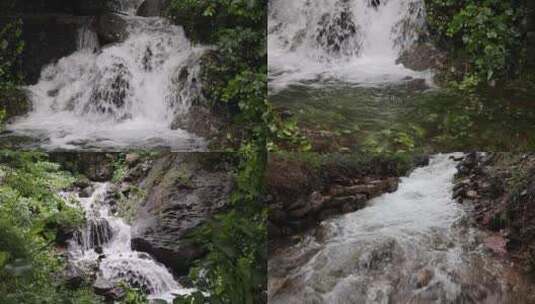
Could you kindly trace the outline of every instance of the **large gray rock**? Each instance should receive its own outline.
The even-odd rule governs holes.
[[[117,286],[111,282],[102,278],[98,278],[93,285],[93,289],[96,294],[104,297],[109,302],[114,303],[117,301],[122,299],[127,294],[123,288]]]
[[[140,187],[147,193],[138,210],[134,224],[132,244],[134,250],[147,252],[178,274],[186,274],[192,261],[202,255],[203,251],[197,246],[186,239],[187,234],[198,227],[213,215],[223,209],[229,200],[229,196],[233,188],[233,179],[230,170],[223,160],[225,155],[200,153],[202,154],[170,154],[156,161],[145,179],[141,182]]]
[[[402,53],[396,63],[402,63],[406,68],[417,71],[422,71],[430,69],[437,69],[444,65],[446,59],[446,55],[435,48],[432,44],[426,43],[420,43],[422,44],[417,44]]]
[[[138,16],[149,17],[162,16],[165,12],[166,6],[166,2],[168,1],[162,0],[145,0],[137,10],[137,14]]]
[[[97,32],[101,45],[105,45],[105,44],[121,42],[127,39],[128,36],[127,27],[128,26],[126,20],[121,16],[117,14],[111,13],[106,13],[98,16],[97,28]]]

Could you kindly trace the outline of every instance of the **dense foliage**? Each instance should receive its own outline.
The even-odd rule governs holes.
[[[21,33],[22,21],[17,19],[7,23],[2,28],[0,25],[0,98],[4,98],[13,93],[22,82],[22,76],[20,66],[21,62],[20,60],[22,52],[24,48],[24,43],[21,38],[22,32]],[[5,115],[5,110],[0,106],[0,127]],[[0,104],[2,104],[1,99]]]
[[[70,174],[60,170],[58,165],[48,161],[44,155],[36,153],[0,151],[0,302],[8,304],[13,303],[48,303],[52,304],[61,303],[100,303],[89,287],[74,290],[66,287],[59,275],[64,267],[63,259],[56,248],[56,237],[60,231],[73,230],[83,223],[83,215],[78,208],[72,207],[56,193],[72,184],[74,179]]]
[[[426,0],[427,16],[432,36],[436,38],[441,45],[451,51],[454,59],[465,63],[464,67],[457,67],[461,70],[456,72],[462,76],[460,87],[468,88],[473,87],[485,82],[513,77],[518,70],[520,55],[520,50],[522,46],[521,23],[523,11],[517,1],[511,0],[506,1],[500,0]]]
[[[211,60],[205,60],[202,73],[205,97],[216,106],[226,106],[233,115],[235,125],[239,127],[238,141],[242,140],[256,140],[258,145],[263,145],[262,141],[266,138],[268,130],[265,123],[267,118],[268,109],[267,96],[267,75],[266,18],[267,0],[241,0],[237,1],[225,0],[172,0],[168,8],[168,15],[185,29],[187,35],[194,41],[214,45],[216,50],[212,54]]]

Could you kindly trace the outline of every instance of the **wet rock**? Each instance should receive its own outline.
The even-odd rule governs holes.
[[[81,189],[91,186],[91,182],[86,176],[82,175],[81,175],[77,177],[76,180],[73,185]]]
[[[372,198],[377,196],[385,192],[393,192],[397,190],[398,183],[396,178],[390,178],[382,180],[376,180],[372,181],[367,184],[363,184],[346,187],[336,186],[331,188],[329,192],[331,195],[336,196],[354,195],[361,194],[366,194],[368,198]]]
[[[425,287],[430,283],[434,276],[434,272],[430,270],[426,269],[417,273],[416,278],[416,288],[421,288]]]
[[[166,1],[162,0],[145,0],[138,9],[137,11],[137,15],[139,16],[148,17],[153,17],[160,16],[163,14],[165,7]]]
[[[79,197],[84,198],[90,198],[94,191],[94,188],[92,186],[88,186],[84,188],[79,192]]]
[[[430,69],[437,69],[443,66],[446,59],[445,54],[436,49],[432,44],[425,43],[427,44],[417,44],[413,46],[408,50],[404,51],[396,62],[403,64],[407,68],[417,71],[422,71]]]
[[[423,167],[428,166],[430,162],[430,158],[429,155],[418,155],[413,158],[413,160],[414,166],[419,167]]]
[[[98,254],[103,254],[103,248],[100,246],[96,246],[98,247],[95,247],[94,251]]]
[[[216,213],[222,211],[226,206],[233,188],[233,179],[229,169],[221,161],[220,155],[200,154],[168,154],[155,161],[150,171],[140,184],[146,195],[139,208],[133,224],[132,248],[136,250],[146,252],[178,274],[187,273],[191,262],[203,254],[203,250],[187,239],[188,234]]]
[[[98,16],[97,27],[97,32],[99,40],[102,45],[121,42],[126,40],[128,36],[127,27],[127,23],[125,19],[121,16],[117,14],[110,13],[106,13]]]
[[[99,153],[87,152],[82,153],[62,152],[56,152],[49,155],[51,160],[62,165],[63,169],[79,174],[82,174],[92,181],[101,182],[109,181],[112,177],[114,172],[113,165],[114,159],[119,156],[116,154]]]
[[[330,200],[327,204],[329,208],[341,208],[345,212],[350,212],[355,211],[364,207],[365,203],[368,199],[367,195],[361,194],[354,195],[341,197],[335,197]]]
[[[125,295],[125,290],[122,288],[116,286],[111,282],[102,278],[98,278],[93,285],[93,289],[96,294],[105,297],[106,300],[112,302],[121,300]]]

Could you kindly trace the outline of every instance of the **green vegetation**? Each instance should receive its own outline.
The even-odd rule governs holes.
[[[172,0],[168,8],[168,15],[179,24],[183,26],[188,36],[194,41],[214,45],[216,49],[205,62],[201,76],[205,85],[204,92],[206,98],[213,103],[214,107],[226,107],[232,115],[237,135],[229,134],[228,139],[233,143],[250,140],[257,141],[257,145],[263,145],[262,141],[266,139],[269,130],[266,126],[268,117],[267,88],[267,69],[266,20],[267,0],[240,0],[236,1],[226,0]]]
[[[451,75],[454,85],[461,89],[472,89],[481,84],[495,80],[511,79],[518,75],[520,65],[522,61],[521,50],[523,44],[521,32],[521,20],[526,9],[517,5],[518,1],[488,0],[426,0],[426,5],[428,21],[431,31],[431,36],[435,38],[439,45],[451,51],[452,60],[456,62],[457,70]]]
[[[20,56],[24,48],[24,43],[21,39],[22,31],[21,32],[22,20],[16,20],[9,23],[0,29],[0,91],[11,90],[22,83],[22,78],[20,66]]]
[[[228,212],[215,216],[211,221],[192,233],[191,237],[206,249],[207,255],[197,262],[190,275],[199,291],[191,296],[177,298],[174,303],[227,303],[231,304],[238,303],[249,304],[265,303],[266,275],[266,244],[267,238],[266,227],[267,211],[261,200],[263,189],[263,178],[267,157],[266,144],[277,131],[277,121],[267,101],[267,44],[266,33],[267,11],[267,0],[171,0],[168,9],[168,15],[179,24],[183,25],[188,36],[195,41],[215,45],[217,49],[205,63],[202,73],[203,83],[208,84],[204,89],[206,98],[212,102],[214,107],[225,107],[232,115],[234,125],[226,136],[227,146],[240,146],[241,164],[236,177],[237,182],[236,189],[232,196],[232,206]]]
[[[68,173],[61,171],[58,165],[47,161],[45,155],[39,153],[0,151],[0,302],[8,304],[15,303],[86,304],[101,302],[86,285],[78,289],[67,288],[66,283],[57,274],[63,272],[64,260],[55,246],[62,234],[68,231],[72,231],[83,224],[83,215],[78,208],[72,207],[56,193],[71,185],[75,179]]]

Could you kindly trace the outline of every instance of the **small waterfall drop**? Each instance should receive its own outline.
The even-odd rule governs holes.
[[[508,267],[491,256],[482,244],[485,234],[471,227],[464,208],[451,198],[456,162],[450,159],[448,155],[436,155],[428,167],[416,169],[409,177],[403,178],[398,191],[371,200],[366,208],[350,214],[323,222],[316,234],[307,236],[301,243],[269,259],[269,302],[274,304],[321,303],[343,304],[348,303],[376,304],[383,303],[511,303],[507,279]]]
[[[50,150],[89,149],[108,149],[119,150],[127,148],[166,148],[176,151],[205,151],[206,143],[203,139],[185,130],[174,128],[177,120],[186,119],[191,103],[202,98],[199,77],[199,61],[206,48],[201,46],[194,46],[187,38],[182,28],[163,18],[155,17],[148,18],[133,16],[141,1],[122,0],[117,3],[120,11],[128,12],[128,16],[117,15],[126,22],[127,40],[100,47],[96,32],[87,25],[79,30],[78,44],[79,50],[44,68],[38,83],[28,88],[34,108],[29,114],[14,121],[7,129],[15,134],[38,139],[40,147]]]
[[[401,52],[407,49],[413,44],[425,27],[425,8],[422,0],[320,0],[316,1],[304,0],[287,1],[283,0],[271,0],[269,8],[269,46],[270,87],[275,88],[282,88],[292,83],[326,81],[333,80],[354,83],[364,86],[372,86],[388,82],[402,81],[407,77],[424,77],[420,74],[395,63]]]
[[[86,220],[86,226],[75,234],[69,245],[69,258],[71,262],[83,269],[98,267],[97,279],[103,279],[115,284],[126,282],[140,288],[149,294],[149,299],[162,299],[171,303],[177,294],[188,294],[192,290],[181,287],[170,272],[161,264],[155,261],[149,254],[131,250],[131,226],[127,224],[121,219],[112,215],[110,211],[110,206],[106,204],[105,200],[109,187],[109,183],[94,183],[94,193],[89,198],[81,198],[76,194],[67,193],[63,195],[73,195],[81,204],[85,212]]]
[[[99,51],[100,47],[97,34],[94,30],[92,30],[90,26],[86,24],[81,27],[78,31],[78,50],[82,51],[86,50],[90,52],[94,52]]]

